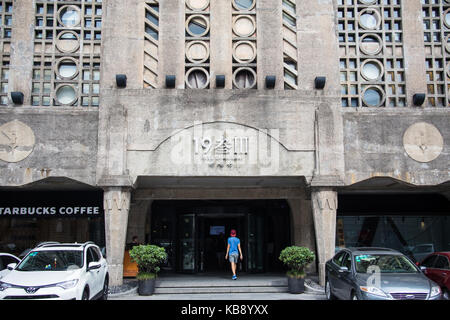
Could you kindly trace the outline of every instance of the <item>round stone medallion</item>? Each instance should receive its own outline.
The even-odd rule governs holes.
[[[427,163],[432,161],[439,157],[443,150],[444,143],[443,138],[439,130],[434,125],[423,122],[415,123],[407,129],[404,135],[403,140],[405,150],[410,157],[416,161],[424,163]]]
[[[7,162],[14,163],[19,162],[23,160],[29,156],[32,152],[34,148],[35,142],[35,136],[31,128],[25,124],[17,120],[15,120],[0,126],[0,160]]]

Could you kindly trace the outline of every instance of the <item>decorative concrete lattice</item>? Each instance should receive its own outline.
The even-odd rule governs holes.
[[[232,30],[233,60],[233,88],[242,89],[257,89],[257,58],[256,15],[256,0],[232,0],[232,21],[233,25]]]
[[[284,76],[284,89],[298,89],[298,59],[297,36],[297,30],[296,7],[295,1],[291,0],[282,0],[283,29],[283,54]]]
[[[340,70],[342,107],[406,107],[405,67],[404,62],[402,16],[402,7],[401,0],[337,0],[338,29],[340,57]]]
[[[210,84],[210,4],[209,0],[186,0],[185,19],[185,43],[186,47],[185,52],[185,83],[187,88],[192,89],[204,89],[209,88]]]
[[[432,107],[444,107],[449,106],[450,102],[450,1],[446,0],[422,0],[422,6],[424,29],[424,35],[426,62],[427,92],[428,101],[427,106]]]
[[[144,44],[144,75],[143,73],[144,88],[157,88],[158,78],[158,68],[159,28],[159,5],[158,1],[155,0],[151,1],[146,1],[145,6],[145,21]]]
[[[50,1],[36,0],[34,53],[32,91],[32,106],[82,106],[86,107],[99,105],[100,76],[101,35],[102,13],[102,0]]]
[[[0,59],[0,105],[8,105],[9,101],[8,97],[9,87],[8,88],[9,75],[11,40],[11,34],[13,5],[13,1],[0,1],[0,46],[1,52]]]

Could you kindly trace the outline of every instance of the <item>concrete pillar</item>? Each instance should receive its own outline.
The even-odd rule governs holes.
[[[130,207],[131,189],[127,187],[104,187],[105,228],[107,260],[109,267],[109,280],[110,286],[118,286],[123,284],[123,264],[128,218]]]
[[[325,263],[334,256],[335,247],[336,229],[337,196],[336,190],[332,188],[319,187],[317,188],[312,188],[312,192],[311,196],[314,222],[316,237],[317,253],[319,269],[319,279],[321,285],[325,285]]]
[[[149,209],[152,203],[152,200],[146,200],[140,201],[132,202],[129,215],[127,235],[126,238],[126,243],[130,243],[133,236],[138,236],[139,242],[144,243],[145,242],[146,226],[146,222],[148,217]]]
[[[316,252],[315,238],[314,223],[311,207],[311,201],[305,197],[301,198],[295,198],[287,200],[289,204],[291,211],[291,241],[292,245],[306,247],[315,252]],[[307,267],[306,272],[317,272],[314,262]]]

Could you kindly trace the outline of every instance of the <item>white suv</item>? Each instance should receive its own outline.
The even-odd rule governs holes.
[[[81,244],[44,244],[30,251],[19,264],[12,264],[7,266],[12,271],[0,280],[0,299],[53,299],[74,300],[107,299],[109,278],[107,263],[98,246],[91,242]]]

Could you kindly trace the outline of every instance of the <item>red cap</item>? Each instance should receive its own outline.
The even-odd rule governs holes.
[[[235,237],[236,235],[236,230],[232,229],[230,233],[230,236]]]

